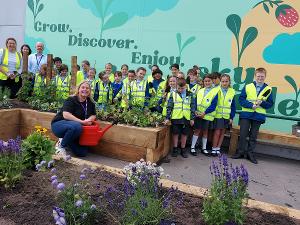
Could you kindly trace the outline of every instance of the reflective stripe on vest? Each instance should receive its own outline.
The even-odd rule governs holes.
[[[61,78],[61,76],[56,76],[55,82],[56,86],[56,94],[58,98],[67,99],[69,96],[70,86],[70,82],[71,78],[70,75],[67,75],[63,81]]]
[[[190,120],[191,116],[191,107],[190,109],[191,101],[191,96],[186,96],[183,100],[177,92],[173,92],[172,94],[174,103],[171,119],[180,119],[184,118],[188,120]]]
[[[43,86],[44,88],[46,84],[46,78],[41,76],[38,72],[35,76],[34,87],[34,91],[33,89],[34,95],[36,95],[37,96],[41,94]]]
[[[228,88],[227,92],[225,96],[224,95],[222,90],[219,91],[218,96],[218,103],[216,109],[216,113],[215,118],[221,118],[228,119],[230,118],[231,108],[232,101],[234,101],[235,91],[233,88]]]
[[[257,100],[266,101],[269,96],[270,96],[271,92],[265,97],[263,96],[266,91],[271,90],[271,87],[267,86],[260,92],[258,96],[257,95],[256,87],[255,87],[254,83],[252,83],[247,85],[246,85],[245,89],[247,97],[246,99],[254,104]],[[242,111],[245,112],[254,112],[254,111],[258,113],[265,114],[266,114],[266,109],[262,108],[263,107],[259,107],[255,110],[248,108],[242,108]]]
[[[188,86],[188,90],[194,94],[195,97],[201,88],[202,87],[198,84],[195,84],[191,89],[189,85]]]
[[[6,73],[9,72],[8,67],[8,58],[9,52],[7,48],[3,49],[2,50],[2,56],[0,64],[1,69]],[[16,65],[15,67],[16,71],[20,69],[21,62],[22,58],[21,54],[18,52],[15,53],[16,59]],[[7,80],[8,78],[5,73],[0,72],[0,80]],[[19,77],[16,77],[15,80],[15,82],[17,82],[19,81]]]
[[[122,95],[121,106],[122,108],[126,108],[127,106],[128,98],[130,91],[130,83],[128,77],[126,77],[123,81],[122,91]]]
[[[132,82],[131,85],[131,93],[132,103],[130,103],[134,106],[144,106],[146,94],[146,91],[147,81],[144,80],[140,82],[138,86],[137,84],[137,81]]]
[[[212,88],[204,97],[205,89],[207,88],[203,88],[198,91],[197,98],[197,111],[200,115],[200,113],[204,113],[209,106],[210,106],[212,101],[216,95],[217,95],[220,90],[219,86],[218,88]],[[210,113],[205,115],[203,119],[206,120],[213,121],[216,111],[214,111]]]
[[[107,83],[105,87],[104,84],[101,80],[98,84],[99,89],[99,93],[98,102],[100,104],[108,104],[112,98],[112,90],[110,84],[111,83]]]

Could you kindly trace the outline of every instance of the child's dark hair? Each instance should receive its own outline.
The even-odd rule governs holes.
[[[116,71],[114,74],[114,76],[122,77],[122,73],[120,71]]]
[[[156,69],[158,70],[154,70],[152,73],[152,77],[153,76],[158,73],[159,74],[162,76],[163,76],[163,72],[159,69]]]
[[[159,66],[155,64],[151,66],[151,70],[153,67],[157,67],[155,68],[159,69]]]
[[[178,78],[177,81],[177,85],[180,87],[185,87],[186,85],[186,80],[183,78]]]
[[[127,64],[123,64],[121,67],[122,70],[124,66],[125,67],[126,67],[128,71],[128,67],[129,68]]]
[[[107,73],[104,71],[100,71],[102,72],[99,72],[98,76],[101,81],[103,77],[103,76]]]
[[[53,62],[53,63],[58,62],[62,63],[62,59],[59,57],[54,57]]]
[[[207,78],[213,80],[214,78],[212,74],[207,74],[203,77],[203,81]]]
[[[61,74],[61,71],[66,70],[68,71],[68,66],[64,64],[62,64],[59,71]]]
[[[189,69],[187,73],[187,74],[191,74],[190,73],[194,75],[197,75],[197,71],[194,69]]]
[[[137,74],[140,70],[142,70],[146,72],[146,69],[144,67],[139,67],[136,71]]]
[[[194,65],[193,68],[194,70],[198,70],[199,68],[199,66],[198,65]]]
[[[84,60],[81,62],[87,65],[90,66],[90,62],[87,60]]]
[[[134,70],[129,70],[128,73],[133,73],[135,75],[136,74]]]
[[[179,70],[179,64],[175,63],[176,64],[172,64],[170,67],[171,70],[172,68],[173,67]]]
[[[221,78],[221,74],[218,72],[214,72],[211,74],[213,78],[214,79],[220,78],[219,79]]]
[[[97,69],[93,68],[88,69],[94,71],[95,75],[96,74],[96,70]]]
[[[178,79],[177,78],[176,76],[168,76],[166,83],[166,85],[165,92],[168,93],[171,91],[171,86],[169,84],[169,80],[172,78]]]

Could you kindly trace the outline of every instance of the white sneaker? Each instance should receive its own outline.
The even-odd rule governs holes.
[[[60,139],[56,142],[55,147],[55,148],[61,145],[62,139],[64,138],[58,138]]]
[[[64,158],[67,156],[66,149],[60,146],[56,146],[58,147],[55,147],[56,151],[55,154]]]

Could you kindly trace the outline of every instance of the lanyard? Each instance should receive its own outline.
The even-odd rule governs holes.
[[[81,105],[84,111],[85,117],[86,120],[87,118],[87,100],[85,100],[85,106],[82,102]]]
[[[39,61],[36,53],[35,55],[36,59],[37,66],[38,68],[40,64],[43,57],[43,56],[42,54]]]

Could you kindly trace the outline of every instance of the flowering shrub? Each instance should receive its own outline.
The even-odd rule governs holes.
[[[234,167],[231,164],[229,169],[229,167],[226,155],[220,155],[218,163],[213,161],[210,169],[212,177],[212,181],[210,189],[208,194],[204,201],[203,206],[203,217],[207,224],[212,225],[223,225],[226,223],[239,224],[243,224],[245,213],[243,207],[243,203],[248,196],[247,190],[249,178],[247,171],[243,165]]]
[[[47,129],[40,126],[35,126],[36,130],[25,139],[22,143],[22,148],[24,152],[24,161],[25,165],[29,168],[33,168],[40,162],[44,160],[46,161],[50,161],[52,156],[54,153],[54,142],[46,135]]]
[[[111,187],[107,188],[104,197],[107,203],[107,214],[114,216],[110,213],[114,210],[116,211],[116,215],[121,213],[121,218],[113,218],[121,224],[143,224],[148,225],[167,224],[171,216],[171,211],[170,202],[176,191],[176,189],[172,188],[167,191],[162,190],[159,180],[163,175],[163,169],[150,162],[145,162],[143,159],[133,164],[133,162],[123,168],[124,173],[126,176],[122,189]]]
[[[12,106],[9,101],[10,94],[10,90],[7,88],[2,89],[1,87],[0,92],[0,108],[11,108]]]
[[[23,154],[22,154],[20,146],[21,142],[21,138],[17,137],[14,141],[14,139],[10,139],[6,142],[0,140],[0,184],[4,184],[6,188],[14,186],[16,182],[18,182],[21,178],[22,172],[24,168],[23,163]]]
[[[99,211],[97,207],[92,202],[89,196],[84,190],[87,185],[85,181],[88,175],[88,169],[83,169],[81,174],[79,178],[79,182],[69,186],[66,186],[63,182],[59,182],[58,176],[54,174],[58,171],[53,167],[51,171],[53,175],[50,178],[52,186],[58,191],[58,203],[59,207],[53,207],[53,216],[55,220],[56,224],[65,225],[65,224],[72,225],[93,225],[95,222],[95,214]]]

